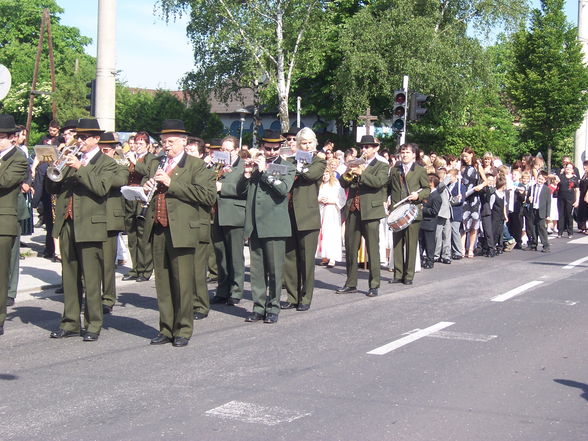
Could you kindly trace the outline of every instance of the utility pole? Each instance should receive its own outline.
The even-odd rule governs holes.
[[[115,81],[116,66],[115,61],[116,48],[115,44],[116,40],[116,0],[99,0],[98,5],[97,59],[96,82],[96,116],[102,129],[108,131],[115,131],[115,96],[116,92]]]
[[[575,140],[575,164],[581,171],[582,167],[582,162],[588,158],[588,112],[586,112],[581,127],[576,131]],[[578,38],[582,46],[584,57],[584,63],[588,65],[588,0],[578,0]]]

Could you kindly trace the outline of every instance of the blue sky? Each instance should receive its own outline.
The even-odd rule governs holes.
[[[178,80],[193,67],[193,57],[191,47],[185,32],[186,26],[186,18],[167,24],[159,17],[155,15],[153,9],[155,2],[151,0],[117,0],[117,69],[121,71],[120,79],[126,81],[130,87],[157,88],[174,90],[178,89]],[[56,0],[65,11],[61,18],[62,24],[78,27],[82,34],[93,39],[93,44],[86,48],[86,53],[96,57],[96,37],[98,0]],[[566,12],[570,21],[575,24],[577,20],[578,0],[566,0]],[[540,0],[531,0],[532,7],[539,7]]]

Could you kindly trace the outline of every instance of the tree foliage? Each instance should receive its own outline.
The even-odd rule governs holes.
[[[541,0],[541,9],[537,9],[532,12],[530,28],[519,32],[513,37],[513,61],[507,82],[510,95],[522,117],[524,135],[534,142],[536,146],[548,154],[548,164],[550,165],[552,148],[565,144],[565,140],[574,134],[579,126],[588,107],[588,69],[583,62],[581,46],[577,39],[577,30],[567,22],[563,10],[564,0]]]

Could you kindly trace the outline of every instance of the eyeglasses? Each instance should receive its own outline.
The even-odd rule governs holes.
[[[295,141],[296,139],[296,137],[287,137],[287,139],[286,137],[287,141]]]
[[[267,151],[279,151],[281,147],[280,146],[274,147],[269,147],[267,146],[263,148]]]
[[[84,141],[89,138],[93,136],[90,135],[76,134],[75,137],[77,139]]]

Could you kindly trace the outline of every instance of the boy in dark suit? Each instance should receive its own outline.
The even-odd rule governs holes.
[[[437,188],[439,184],[439,177],[435,174],[428,174],[429,187],[431,190],[430,195],[423,205],[423,218],[421,222],[420,233],[419,231],[421,249],[424,250],[422,268],[425,269],[431,269],[434,265],[434,257],[436,241],[435,240],[435,235],[437,223],[437,219],[442,203],[442,198]]]
[[[546,218],[550,216],[551,202],[551,193],[547,185],[545,185],[548,175],[546,171],[540,171],[537,177],[537,183],[532,187],[530,200],[532,205],[533,215],[533,223],[532,228],[535,241],[532,245],[533,250],[537,250],[537,238],[539,238],[543,247],[542,252],[550,252],[550,248],[548,240],[548,236],[546,224]]]

